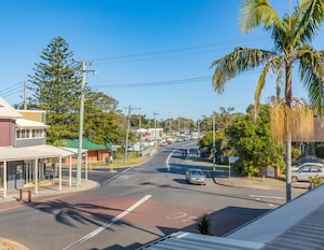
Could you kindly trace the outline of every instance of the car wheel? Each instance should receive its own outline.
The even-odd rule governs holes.
[[[298,182],[298,178],[295,176],[292,177],[292,182]]]

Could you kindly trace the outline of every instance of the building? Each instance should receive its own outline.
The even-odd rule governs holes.
[[[141,129],[136,129],[135,128],[134,133],[140,136],[142,140],[147,141],[155,141],[160,140],[162,139],[164,135],[164,131],[163,128],[139,128]]]
[[[258,250],[315,250],[324,249],[324,199],[324,184],[318,188],[306,193],[276,209],[271,211],[257,219],[231,232],[223,237],[207,236],[191,233],[183,232],[179,232],[166,237],[141,248],[141,250],[161,250],[165,249],[172,250]]]
[[[3,196],[6,197],[7,193],[31,184],[37,194],[40,182],[46,180],[58,181],[59,189],[62,190],[63,180],[62,169],[64,160],[69,158],[71,163],[71,159],[74,153],[69,151],[46,144],[46,133],[47,127],[44,122],[44,111],[17,111],[4,100],[0,97],[0,190],[2,190]],[[70,164],[69,179],[69,185],[72,186],[72,164]]]
[[[111,143],[103,144],[97,144],[93,142],[87,138],[83,138],[83,148],[84,152],[87,152],[87,160],[88,164],[107,163],[112,155],[113,148]],[[77,139],[66,139],[62,142],[66,150],[72,151],[77,152],[77,151],[79,147],[79,140]],[[76,159],[77,158],[73,158],[74,163]]]

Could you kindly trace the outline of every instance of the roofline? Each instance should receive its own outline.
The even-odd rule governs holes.
[[[41,113],[45,113],[48,111],[44,110],[31,110],[17,109],[18,112],[32,112]]]
[[[317,188],[313,189],[307,191],[301,194],[295,198],[273,209],[272,209],[265,213],[252,220],[237,227],[222,236],[226,238],[241,230],[244,230],[244,227],[246,227],[269,215],[286,206],[302,198],[310,193],[317,191],[317,189],[322,186],[324,186],[324,184],[322,184]],[[305,217],[308,215],[304,216]]]

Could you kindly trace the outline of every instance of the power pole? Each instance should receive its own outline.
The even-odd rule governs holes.
[[[124,161],[127,162],[128,160],[128,144],[129,136],[130,122],[131,106],[129,105],[127,109],[127,126],[126,131],[125,146],[125,152]]]
[[[26,110],[27,110],[27,85],[25,80],[23,83],[23,109]]]
[[[127,108],[127,125],[126,132],[125,145],[125,149],[124,162],[127,162],[128,160],[128,150],[129,138],[130,122],[130,118],[132,110],[135,110],[140,108],[132,107],[130,104]]]
[[[179,117],[178,119],[178,133],[180,136],[181,128],[181,121]]]
[[[215,157],[216,151],[216,127],[215,116],[213,113],[213,151],[212,149],[213,153],[213,166],[215,172],[215,165],[216,161]]]
[[[157,121],[156,116],[160,114],[157,113],[155,112],[153,113],[154,121],[154,137],[155,143],[157,146]]]
[[[86,77],[87,73],[92,72],[94,71],[92,70],[87,70],[87,64],[84,60],[81,63],[81,72],[82,76],[81,81],[80,108],[80,112],[79,129],[79,144],[78,151],[77,178],[77,184],[78,188],[81,185],[82,161],[83,138],[84,118],[84,109],[85,91]]]
[[[200,138],[200,120],[197,120],[197,127],[198,137],[198,141]]]
[[[142,123],[141,114],[139,114],[139,129],[141,129],[142,125],[141,127]]]

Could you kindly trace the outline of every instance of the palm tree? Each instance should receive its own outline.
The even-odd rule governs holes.
[[[283,75],[283,95],[285,115],[284,123],[285,131],[286,179],[286,191],[287,201],[291,200],[291,149],[292,133],[289,128],[288,113],[292,109],[293,91],[293,83],[292,78],[293,72],[293,66],[298,65],[300,78],[308,92],[310,102],[314,109],[320,113],[323,111],[324,97],[323,91],[324,71],[323,65],[324,51],[317,50],[311,46],[311,42],[319,29],[324,17],[324,0],[301,0],[290,13],[284,15],[283,17],[279,16],[268,0],[246,0],[242,9],[241,25],[244,32],[248,32],[259,26],[263,26],[264,30],[269,32],[273,41],[273,51],[251,48],[238,48],[221,58],[213,62],[214,72],[212,80],[215,90],[221,93],[226,82],[242,72],[257,68],[261,66],[263,67],[257,83],[255,94],[255,114],[257,114],[260,98],[266,82],[267,74],[273,73],[278,76]]]

